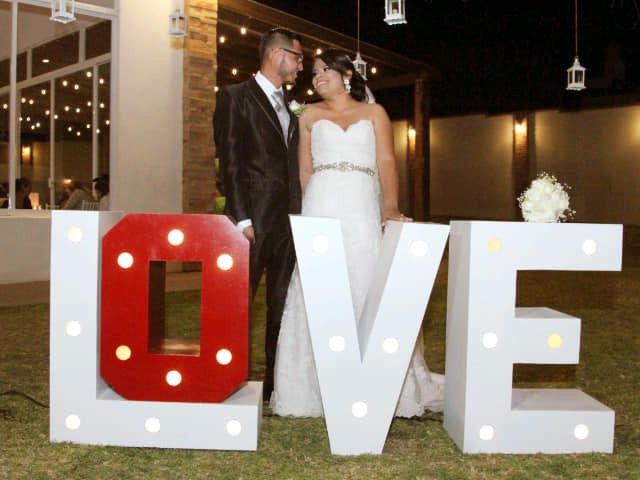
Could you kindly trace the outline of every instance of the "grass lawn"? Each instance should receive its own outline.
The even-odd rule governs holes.
[[[513,384],[520,386],[578,387],[616,411],[615,447],[614,454],[545,455],[462,455],[443,429],[441,415],[429,413],[418,419],[393,421],[382,456],[339,457],[330,455],[326,430],[323,419],[292,419],[273,417],[266,408],[257,452],[232,452],[103,447],[48,443],[48,409],[21,395],[13,393],[0,396],[0,479],[83,478],[115,479],[128,478],[168,479],[221,478],[237,479],[286,478],[358,479],[363,478],[442,479],[625,479],[640,478],[640,228],[626,228],[623,272],[521,272],[518,277],[518,306],[547,306],[582,318],[580,364],[575,366],[516,366]],[[47,304],[0,308],[0,392],[15,391],[26,394],[43,403],[48,404],[49,313]],[[425,357],[433,371],[444,371],[446,296],[446,260],[440,270],[424,322]],[[168,316],[175,332],[196,318],[200,292],[180,292],[167,294]],[[260,379],[263,367],[263,295],[260,291],[253,313],[251,378]]]

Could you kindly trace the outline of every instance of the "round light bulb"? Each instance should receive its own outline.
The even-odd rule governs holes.
[[[346,343],[344,337],[340,336],[332,336],[329,340],[329,347],[332,351],[337,352],[341,352],[345,350],[345,347]]]
[[[329,240],[327,236],[321,235],[317,235],[312,238],[312,249],[317,253],[324,253],[328,251],[329,245]]]
[[[589,429],[586,425],[582,424],[578,424],[574,429],[574,435],[576,439],[581,440],[585,440],[589,435]]]
[[[216,354],[216,359],[219,364],[224,365],[228,365],[232,360],[232,353],[227,349],[220,349]]]
[[[65,330],[66,334],[72,337],[76,337],[80,335],[82,330],[81,324],[79,322],[75,321],[70,321],[65,323]]]
[[[495,431],[493,427],[489,425],[485,425],[481,427],[479,431],[479,435],[480,439],[487,441],[493,439],[495,435]]]
[[[491,238],[487,243],[487,250],[491,253],[495,253],[501,250],[502,246],[502,243],[500,239],[496,238]]]
[[[492,349],[496,347],[498,343],[498,337],[495,333],[491,332],[490,332],[483,334],[482,340],[483,346],[488,349]]]
[[[397,339],[392,337],[391,337],[384,339],[382,346],[384,352],[388,354],[394,354],[398,351],[399,347],[399,343]]]
[[[428,244],[421,240],[417,240],[419,241],[416,241],[411,244],[410,251],[412,255],[418,257],[422,257],[426,255],[428,251]]]
[[[226,423],[226,430],[229,435],[232,436],[238,436],[242,431],[242,426],[240,422],[236,420],[232,420]]]
[[[172,229],[169,233],[167,237],[168,241],[171,245],[177,246],[182,244],[184,241],[184,234],[181,230],[177,229]]]
[[[230,255],[226,253],[219,255],[216,262],[219,269],[226,271],[230,270],[233,266],[233,257]]]
[[[128,252],[124,252],[118,255],[117,262],[118,264],[121,268],[126,269],[130,268],[133,264],[134,260],[132,255]]]
[[[363,418],[367,415],[368,411],[368,407],[366,403],[361,401],[357,401],[359,402],[355,402],[352,406],[352,415],[357,418]]]
[[[181,373],[176,370],[170,370],[166,375],[166,381],[168,385],[173,386],[177,386],[182,382],[182,378]]]
[[[81,241],[83,237],[83,233],[81,229],[78,227],[72,227],[67,230],[67,236],[68,240],[69,240],[76,243]]]
[[[117,359],[122,361],[126,361],[130,359],[132,353],[130,347],[126,345],[121,345],[116,348],[116,350],[115,354]]]
[[[549,347],[553,349],[557,349],[561,347],[563,342],[563,339],[561,335],[557,333],[554,333],[547,338],[547,343]]]
[[[159,419],[154,417],[149,417],[145,422],[145,430],[150,433],[157,433],[160,429],[161,425]]]
[[[77,430],[80,426],[81,422],[79,416],[73,414],[68,416],[65,419],[65,425],[67,429],[72,430]]]
[[[597,245],[595,241],[591,239],[588,239],[583,242],[582,247],[582,251],[587,255],[593,255],[597,250]]]

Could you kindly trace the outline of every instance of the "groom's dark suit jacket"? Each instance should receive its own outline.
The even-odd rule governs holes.
[[[288,213],[300,213],[301,199],[297,157],[298,135],[298,119],[289,111],[290,121],[286,142],[276,113],[268,98],[255,80],[251,79],[243,83],[226,87],[219,92],[214,117],[214,135],[220,167],[222,189],[226,199],[225,213],[237,222],[246,219],[251,219],[255,232],[256,242],[251,246],[250,259],[250,281],[253,295],[262,274],[266,269],[267,312],[265,347],[267,365],[263,393],[265,398],[269,398],[272,389],[276,347],[282,314],[289,282],[295,262],[295,256],[289,223]]]
[[[290,213],[299,213],[301,200],[297,160],[298,126],[297,118],[291,112],[287,143],[286,144],[276,112],[255,79],[251,78],[245,82],[223,88],[218,95],[214,121],[214,134],[220,165],[221,182],[226,201],[226,213],[236,221],[251,219],[257,233],[270,231],[273,226]]]

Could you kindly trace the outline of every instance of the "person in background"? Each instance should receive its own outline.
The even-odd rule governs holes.
[[[83,207],[83,202],[95,202],[95,199],[92,194],[84,185],[81,181],[74,180],[67,187],[70,194],[67,200],[62,204],[61,209],[70,210],[81,210]]]
[[[109,211],[109,174],[103,174],[93,179],[94,187],[97,197],[99,201],[99,210],[104,211]]]
[[[8,184],[7,182],[3,182],[0,186],[0,208],[8,208],[9,198]]]
[[[25,177],[16,179],[15,187],[16,185],[15,204],[17,209],[33,209],[29,196],[32,190],[32,186],[30,180]]]

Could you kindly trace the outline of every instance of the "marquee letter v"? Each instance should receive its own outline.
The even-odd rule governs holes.
[[[381,454],[396,407],[448,235],[449,226],[432,224],[388,222],[379,258],[369,288],[363,312],[356,323],[340,225],[338,219],[290,216],[309,328],[332,454]]]

